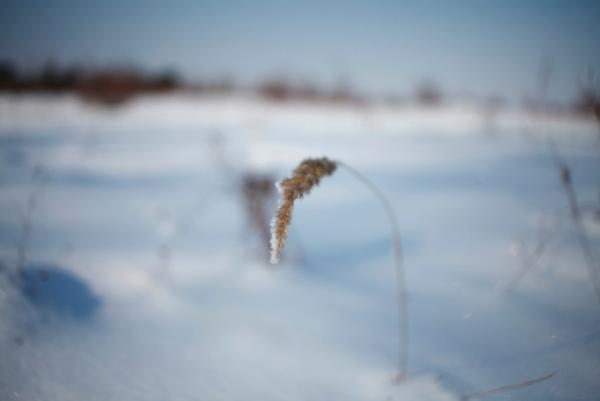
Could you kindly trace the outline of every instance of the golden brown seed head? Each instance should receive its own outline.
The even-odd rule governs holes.
[[[322,177],[333,174],[337,166],[335,162],[325,157],[317,159],[304,159],[293,172],[292,176],[284,179],[277,184],[277,186],[281,193],[281,198],[278,210],[272,222],[271,233],[271,263],[277,263],[287,237],[287,232],[291,219],[293,207],[295,200],[299,199],[308,194],[312,188],[318,185]]]

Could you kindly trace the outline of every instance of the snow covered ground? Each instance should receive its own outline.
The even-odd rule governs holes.
[[[500,400],[594,400],[600,395],[600,309],[569,213],[567,199],[548,147],[549,138],[571,168],[587,236],[597,255],[599,247],[600,136],[595,122],[558,117],[538,118],[510,109],[493,115],[463,104],[427,109],[412,107],[270,104],[247,98],[201,98],[182,95],[140,99],[116,109],[97,108],[70,97],[0,97],[0,312],[0,400],[457,400],[467,394],[555,373],[551,380],[491,397]],[[388,223],[375,198],[348,173],[340,169],[297,205],[283,263],[274,268],[266,262],[268,254],[247,216],[239,181],[250,174],[283,178],[304,158],[326,156],[344,161],[372,179],[388,195],[400,220],[407,271],[410,334],[408,382],[392,384],[398,350],[394,280]],[[20,245],[26,258],[22,285],[13,283]],[[30,236],[23,228],[31,220]]]

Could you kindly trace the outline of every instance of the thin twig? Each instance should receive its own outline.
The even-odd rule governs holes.
[[[598,276],[597,266],[587,232],[581,218],[582,213],[580,208],[575,190],[572,182],[571,171],[568,166],[559,155],[553,142],[550,139],[549,146],[554,162],[560,174],[562,187],[567,198],[570,212],[571,220],[575,229],[577,238],[584,257],[589,276],[593,286],[597,300],[600,304],[600,282]]]
[[[27,197],[24,214],[20,223],[20,234],[16,246],[16,264],[15,268],[18,280],[22,280],[24,276],[27,262],[27,258],[33,226],[33,218],[45,185],[48,179],[42,166],[36,165],[32,173],[32,177],[33,181],[32,188]]]
[[[406,274],[404,266],[400,232],[396,215],[392,205],[385,195],[376,187],[374,183],[361,173],[343,162],[336,160],[336,164],[343,167],[366,186],[378,199],[387,214],[392,236],[397,290],[398,321],[399,339],[397,380],[402,381],[406,378],[408,361],[409,337],[408,312],[406,282]]]
[[[504,290],[505,293],[511,292],[518,284],[525,275],[536,263],[541,257],[546,248],[550,238],[549,235],[540,240],[533,251],[528,257],[523,259],[519,269],[512,278],[506,286]]]
[[[552,373],[536,378],[532,379],[522,382],[480,391],[464,395],[460,399],[464,401],[483,398],[493,394],[499,393],[506,392],[519,389],[533,385],[547,380],[553,377],[557,373],[552,371]]]

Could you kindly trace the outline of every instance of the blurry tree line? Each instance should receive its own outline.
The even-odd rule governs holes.
[[[28,92],[60,93],[73,92],[86,99],[109,104],[119,104],[138,94],[147,93],[162,93],[172,91],[181,87],[181,82],[176,73],[172,71],[164,71],[156,73],[149,73],[134,67],[89,68],[77,66],[60,67],[53,63],[48,63],[39,70],[31,72],[24,72],[15,67],[12,63],[5,61],[0,63],[0,91],[17,93]]]
[[[113,66],[98,68],[78,65],[60,66],[53,62],[48,62],[40,69],[33,71],[24,71],[16,67],[14,63],[0,60],[0,92],[23,93],[31,92],[52,93],[74,93],[86,100],[109,105],[121,104],[137,95],[150,94],[159,94],[182,90],[206,94],[248,93],[273,102],[300,101],[350,104],[364,106],[376,101],[394,105],[413,103],[428,107],[438,107],[450,98],[434,81],[420,82],[409,97],[392,94],[377,96],[369,96],[356,90],[349,82],[341,81],[330,87],[325,87],[306,80],[297,80],[282,76],[271,76],[252,86],[238,85],[233,79],[226,77],[197,81],[193,83],[183,81],[176,71],[169,69],[156,72],[150,72],[134,66]],[[579,115],[600,117],[600,76],[590,69],[586,79],[578,81],[578,95],[575,100],[563,104],[543,102],[535,98],[523,98],[522,108],[533,113],[547,111],[554,113],[575,113]],[[506,101],[496,96],[484,98],[466,94],[453,96],[479,105],[486,109],[499,109],[505,106]]]

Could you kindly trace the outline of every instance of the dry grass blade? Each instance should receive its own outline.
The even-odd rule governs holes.
[[[503,386],[473,393],[462,396],[460,400],[464,401],[483,398],[495,394],[515,390],[527,387],[547,380],[553,377],[557,373],[552,371],[552,373],[533,379],[518,383]]]

